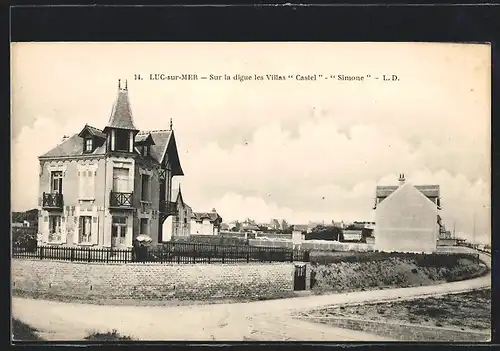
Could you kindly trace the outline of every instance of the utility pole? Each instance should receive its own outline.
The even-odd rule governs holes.
[[[472,243],[474,248],[475,246],[475,233],[476,235],[475,231],[476,227],[475,229],[475,221],[476,217],[475,219],[476,215],[474,210],[473,221],[473,239]]]
[[[454,220],[453,227],[453,237],[451,238],[455,239],[456,237],[456,231],[455,233],[456,225],[456,220]]]

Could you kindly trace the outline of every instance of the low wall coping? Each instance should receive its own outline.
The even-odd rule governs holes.
[[[90,262],[72,261],[51,259],[23,258],[12,258],[12,260],[32,261],[41,262],[52,262],[68,264],[93,265],[102,266],[182,266],[251,266],[256,266],[283,265],[300,265],[298,264],[306,265],[307,262],[298,261],[288,262],[290,261],[284,262],[238,262],[223,263],[219,262],[211,263],[206,262],[190,263],[182,263],[168,262],[164,263],[156,262],[129,262],[125,263],[121,262]]]

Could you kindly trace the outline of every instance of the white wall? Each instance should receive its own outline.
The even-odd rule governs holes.
[[[380,251],[417,252],[435,252],[437,247],[437,238],[438,234],[437,217],[438,211],[436,205],[429,200],[418,190],[409,183],[403,185],[378,205],[376,212],[376,226],[374,234],[375,240],[375,249]]]
[[[293,231],[292,234],[292,242],[295,244],[301,243],[303,235],[301,231]]]
[[[214,235],[214,230],[213,225],[208,219],[204,219],[202,223],[197,222],[193,219],[191,222],[191,234],[194,235]],[[217,231],[216,234],[218,233]]]
[[[172,237],[173,225],[173,216],[170,216],[166,218],[162,226],[163,231],[162,236],[162,238],[163,242],[170,241]]]

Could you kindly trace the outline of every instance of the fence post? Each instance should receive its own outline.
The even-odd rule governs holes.
[[[290,262],[293,262],[294,260],[294,253],[293,249],[290,253]]]
[[[196,251],[193,251],[193,263],[196,263]]]
[[[106,249],[106,263],[109,263],[109,259],[110,253],[111,250]]]
[[[70,249],[71,253],[70,251],[71,256],[70,254],[71,260],[72,261],[74,261],[74,250],[76,249],[72,248]]]
[[[222,263],[225,263],[225,250],[223,250],[222,253]]]
[[[42,245],[40,248],[40,259],[43,259],[44,248]]]
[[[247,263],[249,263],[250,257],[249,249],[248,251],[247,249],[246,256]]]
[[[88,262],[91,262],[91,251],[92,250],[88,249]]]

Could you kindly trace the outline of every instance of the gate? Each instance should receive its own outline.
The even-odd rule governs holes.
[[[299,265],[295,266],[294,283],[294,291],[306,290],[306,265],[298,266]]]

